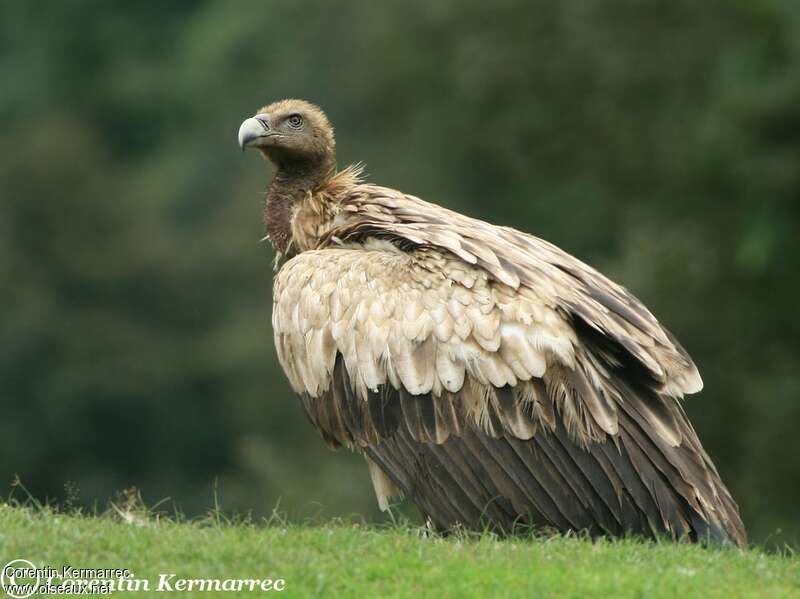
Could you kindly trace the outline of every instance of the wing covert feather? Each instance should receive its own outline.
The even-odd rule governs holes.
[[[573,330],[552,308],[533,298],[519,298],[509,289],[498,288],[480,269],[466,269],[459,260],[423,250],[409,254],[397,251],[353,249],[326,249],[305,252],[286,262],[275,279],[273,325],[278,357],[295,391],[317,397],[328,390],[337,353],[341,355],[354,388],[362,397],[386,383],[415,395],[461,391],[467,376],[483,386],[508,387],[544,375],[548,362],[574,363]]]
[[[638,300],[624,288],[551,243],[509,227],[496,226],[468,217],[395,190],[365,184],[356,187],[351,195],[343,201],[343,213],[349,215],[329,234],[347,242],[372,237],[402,240],[411,245],[440,248],[459,258],[463,263],[477,267],[493,279],[515,290],[528,290],[535,297],[553,307],[558,307],[574,319],[580,319],[623,347],[646,367],[664,392],[677,397],[702,389],[702,380],[691,358],[675,339]]]

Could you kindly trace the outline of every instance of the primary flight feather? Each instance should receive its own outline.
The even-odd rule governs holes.
[[[264,107],[239,127],[239,146],[256,148],[276,166],[264,213],[267,237],[286,260],[274,278],[273,330],[280,363],[311,421],[331,447],[346,446],[364,455],[380,507],[386,510],[392,497],[408,496],[436,528],[445,531],[457,526],[511,533],[521,525],[610,536],[639,535],[746,544],[746,534],[735,503],[701,445],[678,400],[703,388],[701,378],[688,353],[636,298],[592,268],[549,243],[519,231],[473,219],[399,191],[362,182],[358,166],[337,171],[333,129],[321,109],[302,100],[283,100]]]

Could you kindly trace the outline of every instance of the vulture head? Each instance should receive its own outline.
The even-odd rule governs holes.
[[[281,170],[291,171],[327,170],[335,165],[335,143],[333,129],[326,116],[318,106],[302,100],[288,99],[279,101],[263,107],[252,117],[247,119],[241,124],[238,135],[239,144],[243,151],[247,147],[256,147]]]

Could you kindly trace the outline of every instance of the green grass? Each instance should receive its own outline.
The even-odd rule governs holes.
[[[114,596],[172,596],[170,592],[154,592],[160,574],[176,574],[178,578],[285,578],[285,592],[269,594],[293,597],[503,597],[718,597],[800,597],[800,559],[790,554],[768,554],[760,550],[711,549],[685,544],[609,541],[591,542],[584,539],[559,537],[500,540],[489,534],[443,538],[411,526],[379,528],[338,522],[318,526],[290,525],[274,519],[271,523],[229,522],[213,516],[197,521],[178,521],[123,509],[99,516],[59,513],[46,507],[25,507],[0,504],[0,566],[13,558],[25,558],[40,566],[61,567],[64,563],[83,568],[129,568],[137,577],[151,580],[150,593],[118,593]],[[203,596],[264,596],[260,591],[221,594],[196,591],[173,594],[181,597]]]

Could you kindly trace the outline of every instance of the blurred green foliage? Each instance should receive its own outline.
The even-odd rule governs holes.
[[[738,501],[754,541],[800,539],[800,322],[798,316],[800,237],[800,7],[795,0],[442,2],[50,2],[2,0],[0,4],[0,395],[0,483],[18,473],[35,495],[59,498],[69,480],[80,488],[79,501],[102,503],[117,490],[135,484],[151,502],[167,496],[190,515],[212,506],[216,483],[223,508],[268,513],[277,502],[294,517],[359,512],[376,516],[370,483],[359,457],[329,453],[307,424],[276,363],[269,322],[273,253],[263,244],[260,212],[270,169],[253,154],[241,155],[235,141],[238,124],[263,104],[282,97],[303,97],[321,104],[337,126],[340,164],[363,159],[372,180],[495,222],[512,225],[553,241],[627,285],[670,327],[694,356],[706,381],[706,391],[685,401],[686,409]]]

